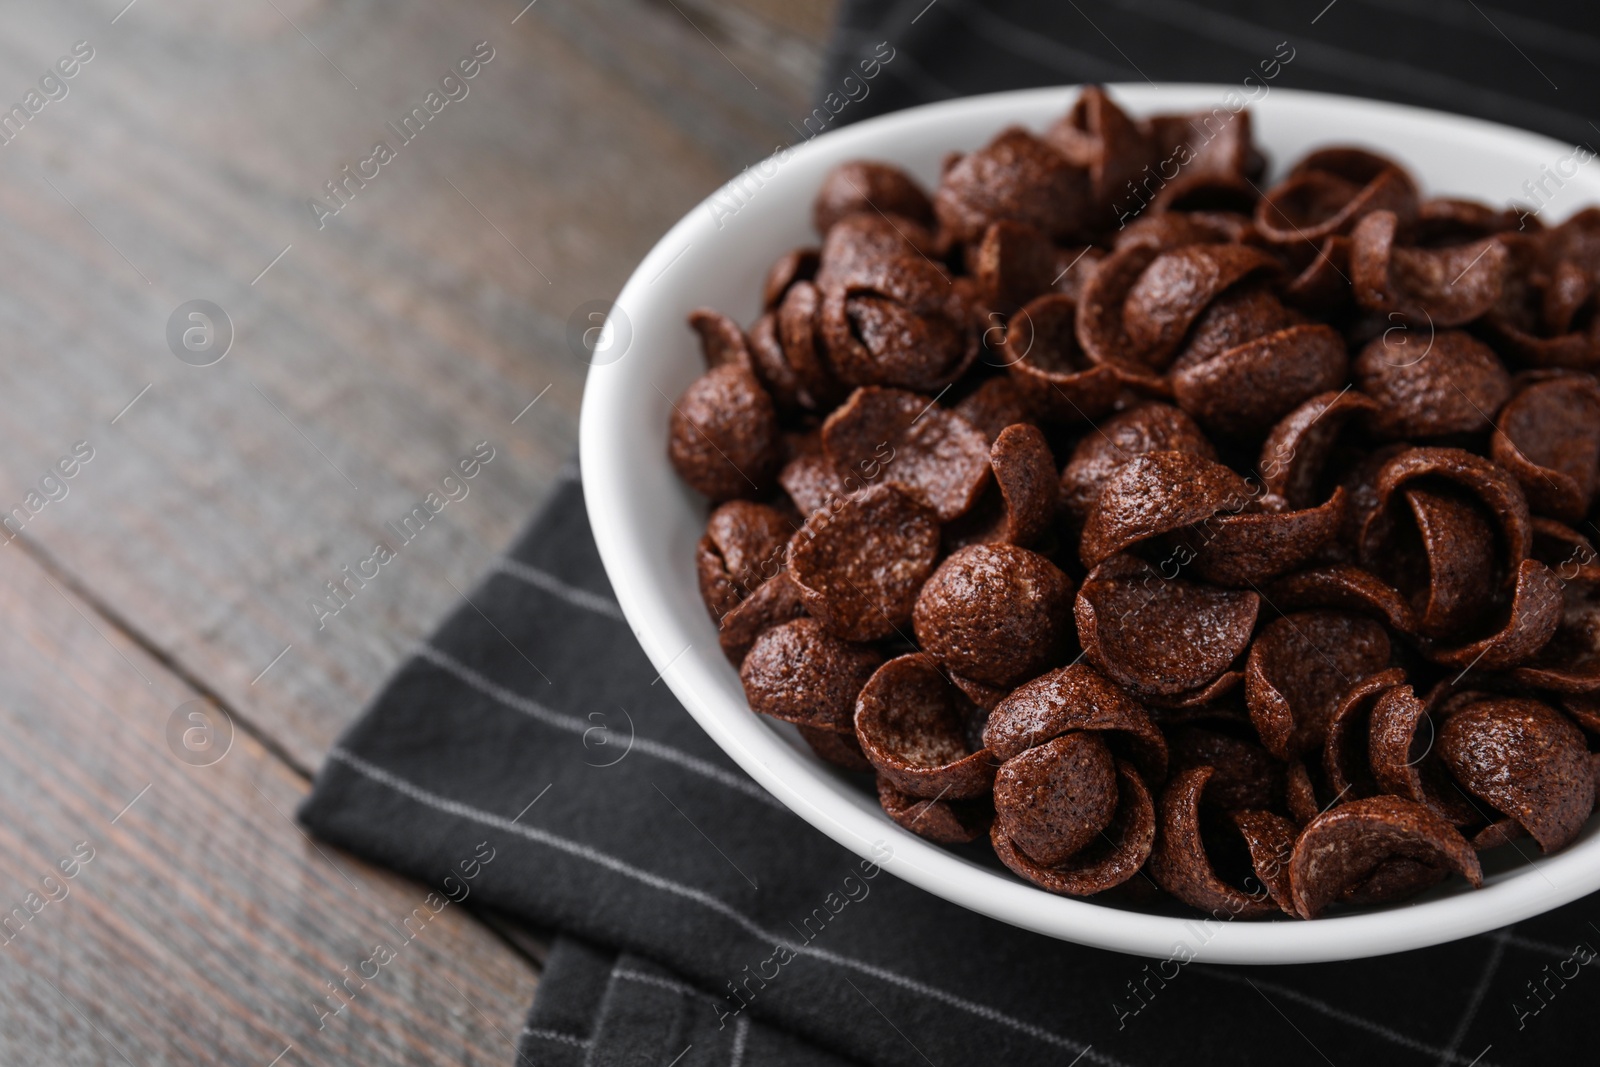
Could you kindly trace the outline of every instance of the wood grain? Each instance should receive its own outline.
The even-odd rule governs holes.
[[[51,464],[79,439],[97,449],[64,498],[31,517],[21,537],[109,614],[309,769],[411,645],[451,608],[540,500],[573,447],[584,365],[566,345],[567,319],[586,302],[610,298],[648,247],[676,218],[736,170],[770,152],[806,104],[820,44],[735,3],[538,3],[513,25],[520,4],[139,2],[112,25],[104,4],[34,4],[8,13],[0,51],[0,93],[21,90],[79,38],[96,48],[63,101],[49,105],[0,156],[0,248],[7,264],[0,313],[10,348],[0,366],[0,509],[20,502]],[[370,146],[480,40],[495,49],[463,100],[450,104],[319,232],[305,203]],[[489,440],[497,456],[470,489],[323,627],[307,603],[362,559],[478,441]],[[165,323],[178,304],[199,297],[221,305],[236,331],[231,352],[213,367],[189,367],[167,350]]]
[[[31,622],[0,643],[0,794],[8,818],[0,821],[0,911],[30,913],[29,892],[38,914],[10,920],[0,951],[0,1063],[21,1064],[266,1064],[292,1045],[280,1064],[507,1064],[535,983],[532,967],[454,904],[435,914],[423,904],[428,891],[312,843],[289,819],[306,783],[241,731],[218,762],[206,767],[180,763],[165,739],[168,719],[197,695],[51,581],[32,561],[14,551],[0,553],[0,613]],[[362,970],[376,975],[330,1003],[328,986]],[[56,865],[76,849],[92,857],[67,879]],[[386,966],[361,966],[381,943],[396,954]],[[403,923],[420,906],[428,920]],[[475,842],[461,841],[462,855],[473,855]]]

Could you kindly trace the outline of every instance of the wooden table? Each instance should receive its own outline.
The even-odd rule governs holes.
[[[0,345],[0,619],[0,910],[11,914],[0,945],[0,1064],[506,1064],[538,978],[538,940],[450,907],[338,1017],[318,1021],[329,985],[368,956],[426,891],[309,840],[290,818],[328,747],[407,652],[448,611],[536,507],[574,447],[584,365],[567,346],[568,317],[612,296],[657,236],[715,186],[791,137],[819,71],[828,0],[490,0],[329,2],[325,0],[27,0],[0,13],[0,102],[23,108],[0,118]],[[497,453],[469,490],[332,616],[308,608],[482,440]],[[464,58],[475,76],[440,83]],[[409,140],[392,131],[419,106]]]

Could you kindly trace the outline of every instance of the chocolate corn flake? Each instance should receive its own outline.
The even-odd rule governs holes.
[[[1222,511],[1240,512],[1253,496],[1248,482],[1224,465],[1187,451],[1159,451],[1136,457],[1119,467],[1104,483],[1085,522],[1078,554],[1088,568],[1141,542],[1203,521]]]
[[[990,462],[995,488],[986,494],[961,526],[947,529],[947,541],[958,546],[973,543],[1003,543],[1027,547],[1046,534],[1055,515],[1059,488],[1054,456],[1042,431],[1030,423],[1019,423],[1008,427],[995,438],[990,450]]]
[[[1289,867],[1293,902],[1301,918],[1314,918],[1341,894],[1371,878],[1386,861],[1409,860],[1428,867],[1453,869],[1476,887],[1482,884],[1482,871],[1473,848],[1449,822],[1415,802],[1392,796],[1380,795],[1339,804],[1318,816],[1300,832]],[[1405,887],[1413,891],[1423,888],[1413,876]]]
[[[1385,436],[1415,438],[1475,432],[1489,428],[1511,393],[1511,380],[1495,351],[1462,330],[1441,330],[1426,341],[1412,330],[1389,330],[1368,344],[1354,362],[1354,376],[1361,390],[1381,407],[1370,419],[1374,429]]]
[[[1458,875],[1479,884],[1477,853],[1531,837],[1546,852],[1566,846],[1592,817],[1600,774],[1600,366],[1600,205],[1549,227],[1529,213],[1425,194],[1400,162],[1359,147],[1322,147],[1270,178],[1246,111],[1214,132],[1206,114],[1132,115],[1094,86],[1047,130],[1004,129],[976,151],[948,154],[931,190],[895,163],[852,159],[828,172],[811,207],[819,238],[786,251],[759,282],[760,312],[744,324],[708,307],[689,314],[707,367],[668,414],[668,457],[686,485],[710,503],[705,531],[692,551],[696,582],[753,710],[793,725],[817,762],[873,780],[887,820],[934,843],[988,847],[1009,871],[1046,891],[1150,909],[1162,894],[1215,918],[1305,917],[1403,900]]]
[[[873,647],[843,640],[826,631],[815,619],[800,618],[772,628],[757,637],[739,672],[752,710],[781,720],[818,729],[846,732],[852,729],[856,696],[882,662],[883,654]]]
[[[849,641],[872,641],[898,634],[909,621],[920,588],[933,571],[938,548],[939,529],[934,512],[892,485],[876,484],[843,501],[837,508],[824,508],[811,516],[789,545],[790,572],[806,610],[832,632]]]
[[[717,366],[690,385],[672,408],[669,430],[669,457],[680,478],[714,501],[753,496],[766,489],[778,467],[778,420],[772,400],[750,370],[733,362]]]
[[[1080,588],[1075,607],[1078,632],[1086,657],[1108,676],[1136,696],[1179,706],[1198,692],[1213,698],[1218,682],[1226,689],[1238,683],[1241,674],[1229,670],[1249,645],[1261,601],[1253,591],[1225,590],[1177,578],[1167,578],[1153,565],[1131,556],[1113,556],[1091,571]]]
[[[1593,376],[1564,374],[1530,382],[1516,394],[1501,412],[1491,444],[1491,457],[1517,479],[1533,512],[1568,522],[1580,522],[1588,511],[1600,478],[1600,388]]]
[[[993,820],[993,809],[988,797],[972,801],[959,801],[917,797],[899,790],[887,779],[881,776],[877,780],[876,789],[878,800],[885,812],[894,822],[913,833],[937,843],[951,845],[968,843],[987,835]]]
[[[932,204],[926,192],[903,170],[891,165],[866,161],[851,161],[834,168],[826,177],[814,203],[813,218],[816,231],[826,234],[838,220],[853,214],[874,214],[897,215],[928,226],[933,220]]]
[[[1368,618],[1342,612],[1319,610],[1288,614],[1264,626],[1252,645],[1247,668],[1245,690],[1251,717],[1267,750],[1285,760],[1321,749],[1339,697],[1364,678],[1389,666],[1390,642],[1382,625]]]
[[[978,710],[925,653],[913,653],[888,661],[876,671],[857,697],[854,719],[855,734],[862,751],[881,776],[903,793],[930,798],[966,799],[990,792],[996,766],[986,749],[970,750],[966,725]]]
[[[1004,831],[998,819],[991,831],[991,842],[999,859],[1017,875],[1051,892],[1075,896],[1093,895],[1124,883],[1138,874],[1149,858],[1155,840],[1156,821],[1149,789],[1131,763],[1117,762],[1117,798],[1114,816],[1093,842],[1065,860],[1054,865],[1037,862],[1020,849]]]
[[[1573,840],[1594,808],[1595,782],[1586,744],[1580,731],[1547,704],[1524,698],[1484,699],[1450,715],[1440,728],[1438,745],[1443,762],[1462,787],[1517,822],[1538,842],[1542,851],[1551,852]]]
[[[713,511],[697,550],[697,571],[702,596],[713,617],[719,619],[783,568],[785,548],[795,529],[789,518],[772,506],[740,500],[725,503]]]
[[[934,510],[941,522],[948,522],[969,511],[990,479],[989,448],[982,434],[958,414],[939,406],[934,398],[902,390],[868,387],[859,389],[827,418],[822,431],[823,448],[838,469],[874,470],[883,483],[894,485]]]
[[[1154,452],[1169,451],[1188,452],[1208,461],[1217,459],[1213,445],[1191,418],[1175,406],[1148,400],[1112,416],[1081,438],[1062,471],[1060,481],[1061,504],[1076,525],[1081,528],[1107,479],[1118,469],[1136,457]]]
[[[1032,676],[1062,655],[1070,641],[1073,582],[1048,559],[1024,548],[1004,543],[963,547],[947,558],[924,584],[911,617],[920,645],[946,668],[974,680],[996,685],[1014,685]]]
[[[1105,415],[1113,406],[1122,388],[1122,378],[1109,367],[1090,363],[1080,347],[1075,328],[1077,309],[1071,298],[1058,292],[1039,296],[1009,318],[1001,337],[992,339],[993,330],[986,331],[986,338],[991,340],[995,358],[1004,365],[1029,405],[1054,420],[1063,422],[1088,421]]]
[[[1201,816],[1201,795],[1215,771],[1204,765],[1179,771],[1166,786],[1157,808],[1159,830],[1148,873],[1162,888],[1184,902],[1221,919],[1259,917],[1281,910],[1262,884],[1256,884],[1254,894],[1221,880],[1208,857]],[[1276,875],[1287,866],[1286,860],[1270,860],[1275,849],[1258,837],[1266,867]],[[1284,832],[1273,836],[1292,841],[1292,833]]]
[[[1366,215],[1351,233],[1349,259],[1351,281],[1357,302],[1368,311],[1399,316],[1414,324],[1448,328],[1472,322],[1487,313],[1500,299],[1509,257],[1505,245],[1493,237],[1443,248],[1415,248],[1396,245],[1399,218],[1392,211],[1382,210]]]

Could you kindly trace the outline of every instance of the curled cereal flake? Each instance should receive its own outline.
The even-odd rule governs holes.
[[[945,172],[934,198],[935,213],[943,230],[957,243],[976,243],[991,223],[1001,219],[1031,224],[1055,241],[1070,237],[1082,228],[1090,194],[1088,176],[1050,146],[1019,126],[1003,130],[988,146],[964,156]]]
[[[1452,198],[1430,198],[1419,203],[1414,229],[1415,240],[1418,245],[1436,247],[1458,244],[1505,232],[1521,230],[1525,224],[1516,210],[1497,210],[1477,202]]]
[[[1342,695],[1359,681],[1388,667],[1391,649],[1382,625],[1368,618],[1337,611],[1318,610],[1286,615],[1265,626],[1252,644],[1246,672],[1246,696],[1252,720],[1267,750],[1282,760],[1322,749],[1332,717]]]
[[[1165,579],[1152,565],[1130,556],[1115,556],[1101,563],[1086,577],[1078,594],[1075,610],[1080,640],[1090,661],[1114,681],[1138,697],[1173,703],[1217,683],[1249,645],[1260,602],[1255,592],[1218,589],[1178,579]]]
[[[1245,238],[1251,224],[1232,215],[1210,212],[1197,212],[1158,210],[1145,213],[1117,233],[1112,246],[1116,249],[1142,245],[1164,250],[1195,244],[1217,244]]]
[[[990,462],[997,490],[988,494],[976,509],[969,513],[969,522],[947,532],[947,539],[956,544],[999,543],[1028,546],[1044,535],[1054,517],[1057,504],[1058,484],[1054,458],[1044,434],[1032,424],[1022,423],[1007,427],[991,445]]]
[[[841,392],[826,365],[821,337],[817,326],[821,305],[821,293],[810,281],[799,281],[789,288],[777,310],[775,319],[776,333],[784,361],[793,377],[796,406],[807,411],[834,403]]]
[[[1003,430],[1013,425],[1034,421],[1037,411],[1026,390],[1011,376],[1000,376],[985,379],[975,391],[956,404],[953,410],[976,428],[992,444]]]
[[[749,368],[754,367],[744,334],[736,322],[727,316],[712,309],[701,307],[690,312],[688,322],[700,337],[704,359],[708,370],[730,363]]]
[[[1365,878],[1345,890],[1340,896],[1340,902],[1355,906],[1364,906],[1409,898],[1442,881],[1449,873],[1447,869],[1426,862],[1404,857],[1395,857],[1382,862]]]
[[[1407,510],[1378,516],[1386,522],[1369,521],[1362,547],[1363,559],[1384,569],[1406,595],[1416,613],[1418,632],[1430,637],[1446,638],[1476,626],[1489,610],[1495,595],[1496,583],[1484,579],[1494,574],[1497,562],[1494,522],[1478,500],[1450,486],[1420,482],[1400,490],[1398,502]]]
[[[1317,799],[1316,787],[1312,780],[1310,771],[1304,762],[1294,761],[1286,768],[1284,794],[1285,806],[1296,823],[1303,826],[1319,814],[1323,806]]]
[[[763,310],[772,311],[777,308],[792,285],[800,281],[811,281],[815,276],[820,262],[819,249],[810,247],[803,247],[794,249],[780,257],[769,270],[763,285]]]
[[[1387,692],[1406,683],[1406,673],[1397,667],[1367,676],[1349,686],[1337,700],[1328,719],[1322,753],[1323,768],[1329,788],[1339,800],[1369,795],[1377,789],[1371,769],[1369,749],[1371,714],[1378,700]]]
[[[1087,362],[1074,334],[1075,308],[1071,298],[1055,292],[1036,298],[1009,318],[1002,341],[994,345],[996,358],[1003,364],[1031,407],[1059,421],[1076,422],[1097,418],[1109,411],[1123,385],[1113,369]]]
[[[882,214],[902,217],[930,226],[933,221],[932,203],[921,187],[903,169],[880,162],[857,160],[837,165],[824,179],[813,206],[813,221],[818,232],[825,234],[842,218],[856,214]]]
[[[1162,248],[1148,244],[1131,244],[1117,250],[1102,260],[1094,275],[1086,282],[1078,299],[1075,325],[1076,337],[1083,351],[1093,363],[1125,369],[1131,373],[1149,375],[1165,368],[1140,361],[1136,343],[1129,337],[1124,309],[1129,293],[1149,266],[1160,256]]]
[[[1216,176],[1237,176],[1255,181],[1260,179],[1266,167],[1266,159],[1253,144],[1251,115],[1247,109],[1230,115],[1221,125],[1213,112],[1153,115],[1148,120],[1159,158],[1180,166],[1187,173]]]
[[[821,452],[819,444],[817,451],[804,451],[789,460],[779,473],[778,480],[801,515],[810,516],[822,509],[833,507],[842,502],[845,497],[861,487],[861,483],[853,479],[847,480],[831,460]]]
[[[1190,330],[1177,361],[1177,365],[1192,366],[1204,363],[1229,350],[1293,326],[1306,324],[1304,317],[1284,306],[1272,290],[1262,285],[1247,282],[1226,291],[1209,304]]]
[[[1158,834],[1148,867],[1149,874],[1162,888],[1184,902],[1220,918],[1257,918],[1271,913],[1278,908],[1263,886],[1258,893],[1249,893],[1222,880],[1213,869],[1202,834],[1200,801],[1202,793],[1214,772],[1210,766],[1197,766],[1178,772],[1167,785],[1157,806]]]
[[[771,628],[805,615],[798,588],[785,570],[764,582],[743,600],[720,617],[719,645],[735,668],[739,667],[757,638]]]
[[[741,666],[740,674],[748,701],[755,712],[795,724],[838,732],[852,731],[856,696],[884,659],[876,649],[836,638],[813,619],[801,618],[770,629],[759,636]]]
[[[879,283],[889,284],[903,292],[910,286],[928,288],[949,287],[946,274],[925,257],[935,254],[935,240],[926,228],[909,220],[892,220],[873,213],[850,215],[829,230],[823,243],[814,282],[821,291],[852,287],[871,287]]]
[[[1531,522],[1525,498],[1513,478],[1491,461],[1458,448],[1410,448],[1388,460],[1379,471],[1375,486],[1380,511],[1387,506],[1398,489],[1420,479],[1437,479],[1455,484],[1477,498],[1498,524],[1505,565],[1501,583],[1509,587],[1516,581],[1516,565],[1529,556],[1532,538]]]
[[[1563,375],[1527,384],[1502,410],[1490,445],[1494,461],[1512,473],[1521,486],[1533,512],[1573,523],[1581,521],[1588,510],[1600,478],[1600,387],[1591,375]]]
[[[706,531],[697,548],[697,573],[701,594],[713,618],[720,618],[782,569],[786,543],[795,530],[788,517],[773,507],[748,501],[730,501],[715,509],[708,520]]]
[[[948,522],[971,509],[989,480],[989,448],[981,433],[952,411],[939,407],[933,398],[901,390],[867,387],[858,390],[823,423],[822,438],[824,449],[837,468],[871,470],[883,483],[895,485],[933,509],[941,522]]]
[[[977,283],[978,294],[989,307],[1009,313],[1049,289],[1057,273],[1055,248],[1039,230],[1027,224],[1002,220],[989,225],[977,247],[969,252],[969,268]]]
[[[1260,196],[1252,183],[1243,177],[1191,172],[1183,174],[1160,190],[1150,204],[1153,210],[1165,213],[1187,213],[1208,215],[1215,219],[1225,219],[1234,223],[1224,231],[1228,240],[1245,241],[1255,238],[1252,215]]]
[[[1271,243],[1287,245],[1320,240],[1332,234],[1348,234],[1359,220],[1374,211],[1388,210],[1407,220],[1415,215],[1418,197],[1414,183],[1402,169],[1388,161],[1357,149],[1332,149],[1314,153],[1301,162],[1283,182],[1268,191],[1257,206],[1255,220],[1258,231]]]
[[[970,750],[966,737],[966,723],[975,710],[961,690],[952,684],[927,654],[913,653],[889,661],[877,670],[856,698],[855,734],[868,761],[897,789],[916,796],[964,799],[982,795],[990,791],[996,764],[986,750]]]
[[[1315,324],[1287,326],[1202,359],[1191,348],[1174,365],[1172,373],[1173,394],[1179,405],[1210,430],[1231,437],[1259,435],[1306,399],[1337,386],[1345,379],[1348,361],[1343,338],[1330,326]]]
[[[1304,566],[1324,551],[1338,536],[1346,515],[1346,493],[1339,487],[1326,503],[1300,511],[1254,512],[1221,515],[1177,536],[1196,551],[1192,564],[1194,574],[1213,583],[1237,587],[1250,586]]]
[[[1189,416],[1171,405],[1150,401],[1138,404],[1111,417],[1080,439],[1060,477],[1061,505],[1079,527],[1085,521],[1106,480],[1124,464],[1139,456],[1160,451],[1182,451],[1213,461],[1217,458],[1213,446]]]
[[[1408,331],[1391,329],[1364,346],[1352,369],[1359,388],[1378,403],[1381,410],[1369,419],[1376,433],[1390,437],[1431,437],[1486,430],[1511,394],[1511,379],[1493,350],[1462,330],[1445,330],[1433,335],[1430,346]]]
[[[997,822],[991,832],[991,842],[997,855],[1006,866],[1021,877],[1051,892],[1075,896],[1091,895],[1121,884],[1134,877],[1149,857],[1155,836],[1155,815],[1148,789],[1137,771],[1129,763],[1118,761],[1117,766],[1118,797],[1115,816],[1093,843],[1066,861],[1053,866],[1036,862],[1015,846]]]
[[[1600,697],[1590,694],[1573,694],[1562,697],[1561,708],[1579,725],[1590,734],[1600,734]]]
[[[983,733],[983,744],[1002,762],[1016,757],[1029,747],[1073,731],[1114,733],[1118,747],[1125,746],[1144,774],[1155,781],[1166,774],[1168,756],[1164,738],[1144,708],[1088,664],[1075,663],[1043,675],[1014,690],[990,712]]]
[[[1558,263],[1553,271],[1549,268],[1548,235],[1504,234],[1500,239],[1508,249],[1510,264],[1499,303],[1481,322],[1486,332],[1505,353],[1532,367],[1592,369],[1600,362],[1600,336],[1592,320],[1587,330],[1575,327],[1571,316],[1580,295],[1586,300],[1593,280],[1570,264]]]
[[[1137,177],[1142,169],[1154,159],[1154,147],[1147,128],[1127,115],[1099,86],[1085,86],[1070,111],[1047,130],[1042,138],[1071,163],[1088,171],[1090,200],[1097,212],[1108,212],[1117,201],[1126,197],[1125,186]]]
[[[790,570],[807,611],[838,636],[855,641],[873,641],[896,633],[909,621],[918,591],[933,571],[939,545],[939,530],[935,513],[895,487],[878,483],[846,499],[838,508],[813,515],[790,542]]]
[[[826,762],[846,770],[862,772],[873,770],[872,765],[863,754],[854,734],[803,726],[798,726],[798,732],[817,756]]]
[[[1410,606],[1398,591],[1368,571],[1353,565],[1341,564],[1306,570],[1280,578],[1266,587],[1265,594],[1271,604],[1285,611],[1313,608],[1334,608],[1358,612],[1382,619],[1393,629],[1405,633],[1415,632],[1415,616]]]
[[[1337,392],[1324,392],[1310,398],[1281,419],[1268,435],[1261,449],[1258,467],[1266,492],[1283,497],[1292,509],[1307,508],[1327,499],[1329,494],[1322,490],[1332,454],[1342,434],[1353,418],[1367,416],[1378,410],[1378,404],[1365,394],[1347,389]]]
[[[1369,311],[1398,314],[1415,325],[1427,322],[1438,328],[1467,324],[1488,312],[1500,298],[1509,255],[1504,244],[1494,237],[1446,248],[1411,248],[1395,246],[1398,217],[1391,211],[1376,211],[1363,218],[1351,234],[1350,274],[1357,303]]]
[[[1222,464],[1186,451],[1158,451],[1131,459],[1108,476],[1085,522],[1079,549],[1082,562],[1089,567],[1140,542],[1198,523],[1222,511],[1240,511],[1252,497],[1247,482]]]
[[[950,679],[983,714],[981,718],[986,723],[988,715],[1011,691],[1006,687],[994,686],[968,678],[953,672],[947,672]],[[983,726],[976,715],[972,721],[978,724],[976,728],[980,738]],[[980,743],[973,747],[983,747]]]
[[[1465,669],[1476,666],[1486,670],[1502,670],[1526,663],[1552,640],[1562,623],[1564,603],[1561,582],[1549,568],[1536,560],[1527,559],[1518,564],[1511,604],[1503,623],[1485,638],[1460,644],[1424,643],[1422,651],[1432,660],[1443,665]]]
[[[1443,762],[1463,788],[1519,822],[1547,853],[1559,849],[1578,835],[1595,804],[1595,778],[1582,732],[1543,702],[1520,698],[1485,699],[1452,713],[1440,727],[1438,745]]]
[[[1407,859],[1432,867],[1448,867],[1463,875],[1475,888],[1483,883],[1481,868],[1470,844],[1446,821],[1417,803],[1393,796],[1374,796],[1344,803],[1319,815],[1300,833],[1289,868],[1294,907],[1302,918],[1313,918],[1342,893],[1371,877],[1386,860]]]
[[[1470,840],[1475,850],[1481,852],[1496,848],[1526,836],[1526,832],[1516,820],[1508,817],[1494,821],[1474,835]]]
[[[965,546],[946,559],[922,587],[912,616],[919,643],[944,667],[978,681],[1001,686],[1014,684],[1035,674],[1063,652],[1071,638],[1072,581],[1044,556],[1007,544]]]
[[[751,328],[747,341],[750,366],[779,409],[785,412],[792,412],[802,407],[798,375],[788,360],[779,336],[776,316],[770,312],[762,315]]]
[[[1586,582],[1600,581],[1600,557],[1590,540],[1570,527],[1551,519],[1536,516],[1532,521],[1533,536],[1532,557],[1549,566],[1564,583],[1578,580]]]
[[[877,782],[877,793],[880,804],[894,822],[906,829],[936,843],[953,845],[974,841],[988,833],[993,820],[993,811],[987,800],[953,801],[919,798],[899,791],[886,779],[880,776]]]
[[[1590,694],[1600,692],[1600,579],[1578,575],[1567,578],[1564,571],[1557,571],[1561,582],[1562,614],[1555,634],[1548,643],[1524,665],[1512,670],[1511,675],[1516,682],[1571,694]]]
[[[1352,299],[1349,269],[1351,243],[1349,237],[1332,235],[1323,239],[1316,253],[1283,288],[1283,301],[1301,311],[1325,317],[1343,310]]]
[[[1084,287],[1097,270],[1106,253],[1094,245],[1057,246],[1052,285],[1053,290],[1076,302],[1080,299]]]
[[[1205,802],[1227,811],[1276,807],[1283,798],[1285,786],[1285,767],[1257,743],[1213,727],[1203,721],[1167,728],[1174,770],[1208,766],[1214,771],[1203,796]],[[1250,729],[1247,718],[1243,729]]]
[[[1115,814],[1118,797],[1117,777],[1112,755],[1102,739],[1094,733],[1069,732],[1027,750],[1002,764],[993,780],[997,827],[1013,845],[1034,861],[1050,867],[1063,862],[1097,840]]]
[[[1410,685],[1397,685],[1380,694],[1371,707],[1368,725],[1368,758],[1379,791],[1404,797],[1423,805],[1456,825],[1469,825],[1477,820],[1474,810],[1445,776],[1437,752],[1435,719],[1431,712],[1433,705],[1438,704],[1447,687],[1438,687],[1428,701],[1418,699]]]
[[[1295,914],[1289,874],[1289,866],[1298,830],[1294,823],[1273,812],[1262,810],[1235,810],[1228,814],[1245,843],[1253,872],[1274,904],[1282,911],[1291,916]]]
[[[936,298],[924,291],[907,300],[866,287],[824,288],[818,322],[832,373],[847,386],[880,385],[936,391],[951,383],[975,361],[980,346],[975,331],[971,329],[952,289],[946,281],[944,297]]]
[[[691,384],[674,405],[669,422],[668,456],[678,474],[688,485],[715,501],[757,495],[771,482],[779,460],[777,415],[772,400],[749,369],[737,364],[724,364],[714,368]]]
[[[1226,290],[1251,274],[1277,272],[1279,262],[1263,251],[1243,245],[1229,244],[1189,245],[1162,252],[1144,270],[1128,290],[1123,307],[1124,330],[1139,361],[1154,367],[1166,366],[1200,313]]]

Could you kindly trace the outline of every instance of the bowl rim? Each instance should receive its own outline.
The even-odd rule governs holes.
[[[616,414],[629,379],[596,362],[587,375],[580,417],[580,472],[594,540],[623,614],[660,677],[718,746],[785,806],[839,844],[932,894],[977,913],[1055,938],[1136,955],[1165,958],[1177,953],[1216,963],[1285,964],[1353,959],[1426,947],[1496,929],[1569,902],[1600,887],[1600,819],[1591,819],[1582,837],[1551,857],[1539,855],[1486,881],[1482,888],[1308,921],[1234,922],[1127,910],[1082,898],[1053,895],[1006,872],[988,869],[893,825],[853,786],[835,778],[742,704],[732,709],[713,692],[709,671],[729,669],[719,649],[691,657],[664,583],[652,580],[653,570],[626,524],[626,473],[638,454],[615,429]],[[991,133],[1046,113],[1061,114],[1082,86],[1065,85],[964,97],[893,112],[819,135],[784,151],[784,161],[875,157],[874,140],[886,130],[936,125],[951,120],[994,120]],[[1555,159],[1572,147],[1545,136],[1473,118],[1404,105],[1305,90],[1273,89],[1253,110],[1285,108],[1316,114],[1337,111],[1354,135],[1331,138],[1341,143],[1363,140],[1364,124],[1427,123],[1469,142],[1487,138],[1536,162]],[[613,305],[634,321],[651,299],[646,290],[698,240],[714,240],[708,208],[719,189],[695,206],[661,238],[635,269]],[[1217,84],[1106,84],[1107,92],[1135,113],[1210,105],[1237,87]]]

